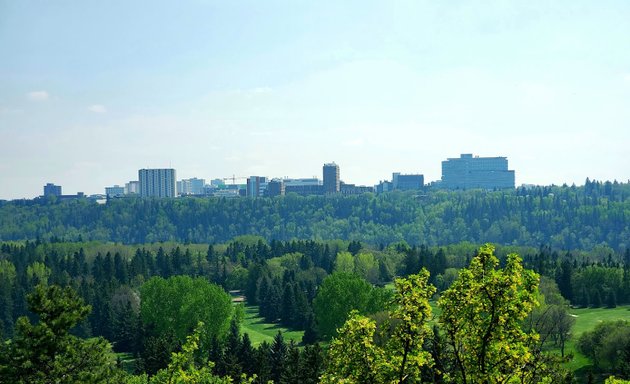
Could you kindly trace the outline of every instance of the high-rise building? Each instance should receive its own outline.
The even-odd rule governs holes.
[[[193,178],[188,179],[184,179],[177,182],[177,191],[178,195],[204,195],[205,179]]]
[[[62,194],[62,187],[54,184],[52,183],[47,183],[44,187],[44,196],[61,196]]]
[[[140,190],[140,197],[176,197],[176,174],[175,169],[140,169],[138,172],[139,176]]]
[[[125,183],[125,194],[129,194],[130,195],[135,194],[139,194],[140,192],[140,186],[139,181],[130,181],[127,183]]]
[[[263,196],[267,185],[266,177],[252,176],[247,178],[246,195],[248,197],[256,197]]]
[[[340,170],[338,165],[333,162],[333,163],[324,164],[323,169],[323,185],[325,194],[331,194],[340,192]]]
[[[448,189],[485,189],[489,190],[500,189],[511,189],[515,188],[515,170],[508,170],[508,162],[506,157],[480,157],[469,154],[461,154],[459,158],[449,158],[442,162],[442,172],[441,187]]]
[[[402,191],[411,190],[418,190],[423,188],[424,184],[424,176],[421,174],[401,174],[397,172],[392,174],[392,186],[394,190],[404,190]]]

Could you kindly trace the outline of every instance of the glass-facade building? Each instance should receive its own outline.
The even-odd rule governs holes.
[[[461,154],[459,158],[450,158],[442,162],[442,172],[441,187],[447,189],[484,189],[488,190],[503,189],[511,189],[515,188],[515,171],[508,169],[508,162],[506,157],[480,157],[469,154]]]

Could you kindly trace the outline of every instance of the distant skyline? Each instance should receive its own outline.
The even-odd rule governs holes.
[[[176,168],[178,179],[196,177],[210,179],[235,176],[320,177],[323,163],[337,162],[343,182],[372,186],[395,172],[424,174],[426,183],[441,178],[441,161],[467,152],[482,156],[505,156],[516,173],[516,184],[582,184],[587,179],[628,181],[630,174],[630,4],[626,1],[406,1],[395,2],[181,1],[109,2],[0,0],[0,199],[31,198],[42,194],[46,182],[63,186],[63,193],[103,193],[104,187],[136,179],[140,168]]]

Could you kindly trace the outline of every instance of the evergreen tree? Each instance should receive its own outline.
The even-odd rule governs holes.
[[[268,342],[263,341],[258,347],[255,351],[256,371],[257,378],[255,383],[263,384],[267,384],[269,380],[272,380],[272,369],[271,352],[271,348]]]
[[[71,288],[63,289],[55,285],[50,286],[38,285],[28,297],[29,309],[39,317],[38,324],[32,324],[25,316],[18,319],[12,342],[3,346],[0,355],[0,382],[21,384],[58,383],[105,383],[111,378],[114,368],[114,362],[108,343],[102,338],[83,340],[72,335],[68,332],[89,314],[90,309]]]
[[[293,284],[287,282],[284,286],[283,297],[282,295],[281,315],[280,313],[281,322],[287,326],[292,327],[296,327],[296,316],[297,318],[296,302],[294,292]]]
[[[300,361],[301,366],[300,371],[300,383],[307,384],[318,384],[323,371],[324,360],[322,350],[319,344],[314,344],[312,345],[307,345],[304,349],[303,355]]]
[[[313,312],[309,311],[306,316],[305,325],[304,329],[305,329],[302,339],[302,344],[310,344],[315,343],[318,339],[317,329]]]
[[[284,373],[286,369],[287,350],[287,346],[285,342],[281,332],[279,330],[271,344],[269,358],[269,363],[271,367],[271,379],[276,383],[281,383],[281,378]]]
[[[566,300],[573,301],[572,283],[573,267],[570,258],[570,254],[566,254],[568,255],[562,261],[560,265],[557,269],[555,279],[561,294]]]
[[[246,332],[242,337],[238,354],[239,361],[244,373],[251,377],[256,371],[255,362],[255,352],[253,348],[248,334]]]
[[[227,336],[223,353],[222,358],[217,361],[217,370],[220,375],[226,375],[232,377],[235,381],[240,377],[243,371],[239,361],[239,355],[241,348],[241,340],[238,320],[234,316],[230,323],[230,329]]]
[[[301,384],[301,374],[300,370],[302,367],[301,365],[300,352],[295,344],[292,339],[288,345],[286,355],[285,368],[282,373],[280,383],[283,384]]]
[[[13,326],[14,300],[13,302],[14,288],[17,276],[15,266],[9,260],[0,260],[0,340],[5,337],[10,338],[12,334]]]

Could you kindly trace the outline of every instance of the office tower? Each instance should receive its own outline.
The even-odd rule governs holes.
[[[285,195],[285,185],[283,180],[279,179],[273,179],[268,183],[266,191],[266,196],[272,197],[277,196],[281,196]]]
[[[323,195],[323,186],[320,180],[316,178],[308,178],[290,179],[286,178],[288,179],[283,179],[286,194],[290,193],[294,193],[305,196],[308,195]]]
[[[324,164],[323,169],[323,186],[325,194],[331,194],[340,192],[340,173],[339,166],[333,162],[333,163]]]
[[[449,158],[442,162],[442,174],[441,187],[448,189],[487,189],[487,190],[515,188],[515,170],[508,170],[508,162],[506,157],[475,157],[471,154],[461,154],[459,158]]]
[[[125,188],[117,185],[116,185],[109,187],[105,187],[105,193],[107,197],[120,197],[124,195],[125,193]]]
[[[256,197],[263,196],[267,185],[266,177],[252,176],[247,178],[246,195],[248,197]]]
[[[140,169],[138,172],[139,176],[140,190],[140,197],[176,197],[176,184],[175,169]]]
[[[61,196],[62,194],[62,187],[54,184],[52,183],[47,183],[44,187],[44,196]]]
[[[411,190],[418,190],[423,188],[424,184],[424,176],[421,174],[402,174],[398,173],[393,173],[392,182],[392,186],[394,190],[404,190],[402,191]]]
[[[177,191],[178,195],[204,195],[205,193],[204,186],[205,188],[205,179],[193,178],[188,179],[184,179],[177,182]]]

